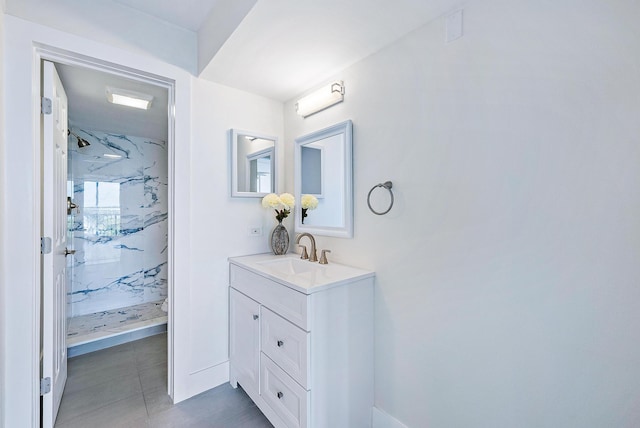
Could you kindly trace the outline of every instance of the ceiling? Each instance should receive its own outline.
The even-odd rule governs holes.
[[[86,68],[66,65],[56,64],[56,68],[65,89],[69,104],[69,115],[70,125],[96,131],[115,132],[122,135],[137,136],[167,141],[168,123],[168,92],[165,88]],[[108,103],[106,96],[106,86],[147,94],[154,97],[149,110],[144,110]]]
[[[218,0],[116,0],[112,0],[115,2],[148,14],[162,20],[191,31],[197,32]]]
[[[459,0],[259,0],[203,71],[200,77],[284,102],[313,87],[324,83],[338,72],[385,47],[405,35],[455,7]]]
[[[387,46],[413,30],[457,7],[459,0],[257,0],[255,5],[234,30],[203,70],[199,77],[283,102],[289,101],[303,92],[325,83],[347,67]],[[70,97],[70,116],[73,122],[97,130],[122,132],[132,135],[166,138],[166,91],[157,87],[127,80],[91,70],[61,66],[60,74]],[[167,28],[167,24],[196,33],[210,22],[211,13],[232,15],[233,0],[109,0],[101,3],[103,8],[111,2],[115,14],[132,9],[149,17],[149,23]],[[158,99],[147,113],[106,103],[104,92],[107,85],[153,94]],[[57,7],[73,8],[69,0],[7,0],[25,7],[28,2],[40,8]],[[97,12],[84,2],[84,9],[65,9],[81,16]],[[216,23],[225,18],[216,15]]]

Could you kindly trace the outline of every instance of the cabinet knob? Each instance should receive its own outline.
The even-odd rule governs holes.
[[[259,317],[259,315],[254,314],[253,317],[254,320],[257,320]]]
[[[283,397],[283,393],[279,391],[278,393],[277,391],[277,395],[278,399],[281,399]]]
[[[285,344],[284,343],[282,340],[278,340],[277,342],[277,346],[280,347],[281,347]]]

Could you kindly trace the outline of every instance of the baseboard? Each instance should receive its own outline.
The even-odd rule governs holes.
[[[373,406],[372,411],[372,428],[409,428],[399,421],[383,411]]]
[[[229,381],[229,361],[227,360],[217,365],[201,370],[189,374],[188,397],[191,397],[206,391]]]

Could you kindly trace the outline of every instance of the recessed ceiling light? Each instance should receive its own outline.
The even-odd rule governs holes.
[[[122,105],[146,110],[150,108],[152,102],[154,97],[150,95],[133,91],[110,87],[106,87],[106,92],[108,101],[114,104]]]

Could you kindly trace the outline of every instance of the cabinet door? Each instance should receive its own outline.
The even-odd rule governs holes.
[[[260,350],[259,345],[260,337],[259,304],[246,296],[231,288],[230,293],[230,379],[233,386],[238,382],[251,398],[255,400],[259,394],[259,364]]]

